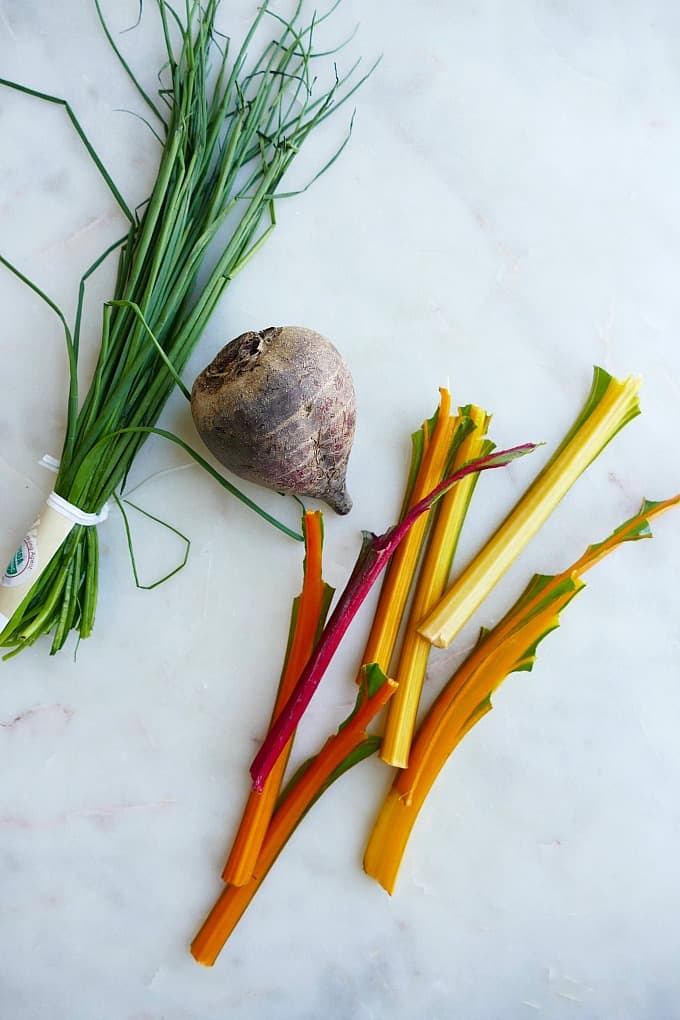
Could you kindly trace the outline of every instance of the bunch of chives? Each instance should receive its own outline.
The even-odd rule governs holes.
[[[141,212],[131,212],[66,102],[9,81],[0,82],[30,95],[62,104],[130,224],[126,236],[100,256],[82,278],[73,330],[55,304],[4,257],[0,260],[51,306],[63,323],[68,354],[69,386],[66,429],[55,491],[84,511],[97,513],[125,482],[133,460],[151,431],[186,445],[154,426],[175,386],[182,386],[180,375],[227,284],[258,250],[275,226],[274,202],[281,180],[310,133],[355,92],[365,79],[350,81],[357,65],[341,80],[335,73],[331,87],[316,96],[310,65],[318,55],[313,48],[314,30],[323,17],[301,24],[301,0],[290,19],[285,21],[262,4],[235,59],[230,60],[228,40],[221,46],[215,24],[220,0],[187,0],[182,19],[166,0],[156,0],[168,58],[164,74],[170,80],[154,100],[140,85],[114,43],[97,0],[93,0],[109,42],[158,123],[162,154],[155,185]],[[84,638],[92,632],[98,590],[98,542],[96,528],[76,525],[2,632],[0,645],[14,654],[44,634],[52,633],[52,654],[61,648],[73,628]],[[101,344],[90,388],[82,403],[79,399],[77,373],[85,279],[120,245],[114,299],[104,305]],[[276,20],[278,34],[251,65],[247,53],[266,15]],[[196,289],[210,247],[226,223],[230,238],[210,263],[206,282]],[[273,524],[296,539],[300,537],[267,514],[209,467],[220,483]],[[321,172],[336,159],[344,144]]]

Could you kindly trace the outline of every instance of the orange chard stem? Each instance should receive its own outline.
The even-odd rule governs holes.
[[[480,662],[474,655],[465,662],[433,705],[414,740],[409,768],[398,773],[394,783],[405,803],[410,804],[424,785],[426,793],[446,760],[468,730],[467,723],[477,708],[489,698],[502,678],[509,673],[532,639],[537,639],[546,632],[546,628],[556,626],[560,606],[538,614],[515,635],[504,638],[494,636],[489,639],[495,647],[490,651],[486,640]],[[576,593],[572,589],[565,602]],[[431,767],[433,763],[437,766],[433,775]]]
[[[384,672],[388,672],[404,609],[417,564],[419,554],[427,527],[429,516],[428,512],[417,522],[392,558],[382,586],[372,626],[361,663],[377,662]],[[450,416],[451,398],[448,389],[440,388],[440,402],[433,431],[429,420],[423,423],[424,444],[422,458],[409,495],[408,490],[403,505],[404,513],[434,488],[444,475],[450,444],[459,418]]]
[[[322,579],[323,518],[320,511],[307,511],[303,517],[303,533],[305,541],[305,559],[302,591],[293,604],[288,648],[272,716],[273,723],[285,704],[311,654],[321,629],[332,591]],[[223,879],[232,885],[241,886],[250,881],[274,809],[289,757],[294,737],[290,737],[281,756],[272,770],[261,792],[250,791],[239,828],[222,875]]]
[[[388,678],[355,712],[340,730],[326,742],[322,749],[301,772],[273,815],[251,878],[244,886],[229,886],[223,891],[191,945],[192,956],[204,966],[212,966],[230,935],[296,827],[333,777],[333,773],[366,737],[366,728],[396,690],[396,683]]]

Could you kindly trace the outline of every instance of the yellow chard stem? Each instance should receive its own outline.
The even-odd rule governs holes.
[[[640,413],[637,392],[641,381],[633,376],[619,382],[599,367],[595,367],[591,392],[584,408],[563,442],[533,483],[490,540],[460,576],[418,628],[423,637],[440,648],[448,646],[489,593],[502,577],[578,478],[622,427]]]
[[[380,756],[386,763],[402,768],[406,768],[431,645],[416,630],[417,625],[441,597],[446,585],[465,517],[478,475],[470,475],[461,481],[441,501],[419,577],[396,672],[398,688],[390,703]],[[460,415],[468,417],[474,424],[474,429],[460,444],[453,460],[452,470],[457,470],[464,464],[488,452],[492,444],[484,438],[490,421],[490,415],[475,405],[460,410]]]
[[[492,708],[488,700],[473,715],[468,721],[450,740],[445,753],[441,751],[440,744],[433,745],[431,755],[427,760],[424,776],[419,783],[410,782],[407,794],[403,794],[398,780],[409,776],[409,768],[399,772],[382,805],[377,817],[366,848],[363,864],[366,874],[376,880],[389,894],[393,894],[398,874],[410,835],[425,799],[445,760],[476,722]]]

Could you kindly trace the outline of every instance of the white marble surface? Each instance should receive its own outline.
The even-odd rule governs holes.
[[[308,815],[212,972],[196,966],[187,944],[220,887],[218,872],[246,790],[246,767],[264,731],[285,638],[290,599],[299,588],[299,549],[249,515],[192,468],[160,477],[139,494],[148,510],[165,513],[194,540],[189,566],[154,593],[134,590],[119,520],[103,525],[102,592],[95,636],[52,660],[44,643],[0,667],[0,863],[0,1015],[8,1020],[331,1020],[545,1018],[664,1020],[680,1017],[680,749],[680,536],[678,515],[657,522],[655,541],[628,547],[601,566],[542,649],[534,673],[512,677],[496,696],[496,706],[450,762],[420,819],[393,899],[362,874],[360,862],[367,831],[389,777],[375,760],[347,775]],[[343,584],[365,527],[381,530],[395,514],[411,429],[434,408],[437,386],[449,378],[456,399],[493,409],[496,442],[547,441],[539,455],[481,483],[461,555],[469,556],[558,441],[588,391],[592,364],[644,376],[643,416],[625,430],[574,489],[474,623],[493,622],[534,570],[558,570],[636,509],[643,495],[658,499],[680,489],[676,438],[680,429],[680,11],[672,1],[414,0],[410,4],[347,0],[334,18],[338,34],[362,20],[352,51],[385,60],[359,97],[354,137],[340,163],[306,195],[280,207],[278,232],[228,293],[189,367],[189,381],[225,340],[248,328],[299,322],[326,332],[343,349],[356,378],[360,421],[348,478],[356,507],[348,519],[327,516],[327,578]],[[60,111],[3,90],[0,94],[0,246],[72,314],[79,273],[121,229],[121,219]],[[117,108],[142,109],[102,38],[91,5],[77,0],[1,0],[2,74],[69,98],[130,202],[144,199],[155,171],[156,145],[142,124]],[[65,363],[59,326],[48,310],[3,271],[1,275],[0,550],[6,560],[51,483],[37,459],[58,449],[64,419]],[[298,758],[311,751],[347,712],[353,668],[367,629],[368,611],[358,620],[300,732]],[[160,41],[150,5],[142,26],[121,40],[149,88],[160,62]],[[183,460],[160,442],[148,443],[135,469],[136,480]],[[86,341],[94,351],[101,303],[112,287],[110,265],[91,286]],[[178,552],[160,533],[138,526],[147,539],[144,568],[153,574]],[[328,125],[302,157],[301,180],[330,150],[342,127]],[[433,661],[426,694],[437,691],[473,630]],[[225,5],[224,28],[242,34],[256,4],[242,0]],[[167,407],[164,423],[193,440],[187,408],[180,395]],[[135,1],[105,4],[117,29],[135,20]]]

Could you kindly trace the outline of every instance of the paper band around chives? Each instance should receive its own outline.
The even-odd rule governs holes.
[[[95,526],[101,523],[107,519],[109,515],[109,507],[107,502],[99,513],[91,513],[84,511],[67,500],[53,490],[48,496],[46,501],[49,506],[62,516],[74,524],[85,526]]]

